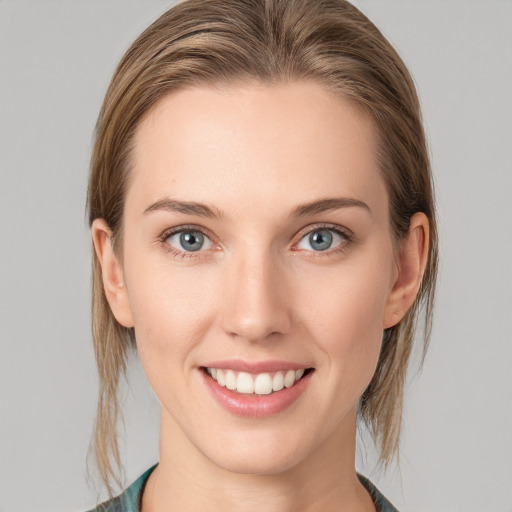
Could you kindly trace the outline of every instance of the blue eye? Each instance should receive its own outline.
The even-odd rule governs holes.
[[[212,244],[208,237],[198,230],[184,230],[171,234],[166,238],[166,242],[174,248],[180,251],[191,252],[196,252],[202,249],[207,249],[211,248]]]
[[[312,250],[316,252],[326,251],[340,245],[347,238],[334,229],[319,228],[309,233],[302,238],[298,245],[300,249]]]

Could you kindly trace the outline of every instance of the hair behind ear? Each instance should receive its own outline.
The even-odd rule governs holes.
[[[119,450],[117,431],[118,422],[122,419],[122,411],[119,405],[118,390],[120,378],[126,375],[126,368],[128,349],[135,346],[134,330],[119,325],[109,306],[104,290],[101,265],[93,247],[92,280],[92,331],[95,355],[99,376],[99,384],[97,410],[94,433],[90,446],[90,453],[95,459],[100,473],[100,477],[105,484],[109,497],[113,497],[117,490],[114,485],[121,489],[122,483],[119,477],[122,467]]]
[[[432,239],[428,217],[419,211],[411,217],[408,231],[401,241],[398,257],[398,278],[390,295],[389,312],[389,319],[391,323],[394,311],[401,317],[396,324],[384,330],[381,351],[376,371],[360,402],[359,414],[368,428],[381,454],[381,461],[386,467],[395,455],[399,458],[399,447],[405,379],[421,307],[425,305],[425,325],[422,364],[426,353],[431,330],[433,299],[433,289],[437,267],[437,247],[431,248],[429,244]],[[425,276],[427,271],[434,272],[434,282],[431,276]],[[437,235],[432,238],[437,243]],[[429,259],[433,254],[434,260]]]

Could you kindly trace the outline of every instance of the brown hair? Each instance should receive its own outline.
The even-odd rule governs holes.
[[[360,11],[344,0],[187,0],[170,9],[145,30],[130,47],[118,65],[106,94],[96,127],[88,192],[89,221],[103,217],[112,230],[115,250],[120,254],[124,199],[130,173],[130,156],[136,127],[143,117],[165,95],[187,86],[230,83],[234,81],[271,83],[305,79],[312,80],[362,107],[374,122],[379,136],[379,164],[390,197],[390,224],[397,247],[408,230],[411,216],[417,212],[424,212],[430,222],[428,263],[416,301],[403,319],[385,334],[377,370],[360,401],[359,415],[369,428],[385,465],[397,454],[401,420],[404,382],[420,307],[425,304],[424,356],[430,333],[437,266],[437,236],[431,172],[418,99],[412,79],[403,62],[383,35]],[[102,480],[112,495],[111,480],[119,481],[113,460],[121,468],[116,428],[120,411],[117,394],[119,379],[125,372],[128,347],[134,347],[134,332],[118,324],[109,308],[103,289],[100,264],[93,250],[92,319],[94,343],[100,381],[96,426],[92,445]]]

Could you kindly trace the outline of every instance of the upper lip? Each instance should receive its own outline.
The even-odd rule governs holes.
[[[212,361],[202,366],[206,368],[227,369],[255,374],[270,372],[275,372],[281,370],[291,370],[306,369],[311,367],[310,365],[286,361],[275,360],[257,361],[248,361],[236,359],[232,360]]]

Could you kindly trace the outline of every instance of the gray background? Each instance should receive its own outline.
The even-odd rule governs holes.
[[[89,329],[89,237],[84,211],[87,170],[93,126],[112,70],[128,45],[143,28],[170,5],[164,0],[0,0],[0,512],[66,512],[83,510],[94,504],[94,494],[85,481],[85,458],[95,410],[97,382]],[[375,470],[375,455],[370,446],[359,455],[358,468],[369,476],[402,512],[497,512],[512,511],[512,3],[507,0],[455,1],[389,0],[362,0],[356,3],[382,29],[409,65],[419,87],[437,182],[442,258],[435,326],[431,347],[422,374],[411,373],[406,400],[400,469],[383,474]],[[158,459],[158,405],[135,358],[130,365],[130,386],[125,388],[126,421],[124,458],[127,484]]]

